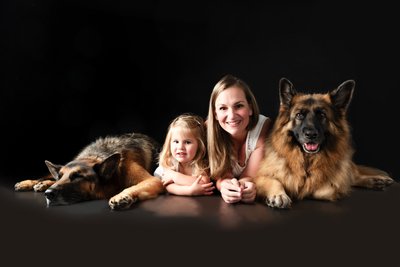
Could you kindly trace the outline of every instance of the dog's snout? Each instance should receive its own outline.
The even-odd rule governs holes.
[[[56,199],[57,195],[57,190],[49,188],[49,189],[46,190],[44,194],[47,199],[51,201],[52,200]]]
[[[307,139],[311,140],[315,140],[318,136],[318,133],[316,129],[314,128],[307,128],[307,127],[303,129],[304,135],[305,135]]]

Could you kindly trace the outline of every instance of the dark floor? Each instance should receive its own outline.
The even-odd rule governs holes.
[[[249,265],[253,262],[267,266],[272,264],[289,265],[298,264],[316,266],[345,266],[349,261],[361,266],[399,266],[398,258],[400,239],[399,227],[400,223],[400,184],[396,183],[383,192],[359,189],[355,189],[351,196],[335,203],[310,200],[295,203],[290,211],[274,210],[260,203],[248,205],[244,204],[227,205],[219,196],[201,197],[185,197],[162,195],[156,199],[143,202],[126,211],[110,211],[106,200],[92,201],[67,206],[47,207],[42,193],[28,192],[14,192],[12,186],[8,184],[0,186],[0,192],[2,216],[2,254],[17,266],[35,262],[45,265],[68,266],[72,265],[109,266],[123,265],[134,266],[145,262],[150,266],[154,263],[161,264],[168,262],[174,265],[219,265],[223,266],[238,265]]]

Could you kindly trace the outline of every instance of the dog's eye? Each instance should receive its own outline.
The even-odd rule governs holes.
[[[326,113],[324,111],[320,110],[316,112],[317,116],[322,119],[326,118]]]
[[[71,174],[70,174],[69,178],[71,181],[80,177],[80,174],[78,173],[73,173]]]
[[[295,117],[296,119],[303,120],[304,118],[304,114],[300,112],[296,114]]]

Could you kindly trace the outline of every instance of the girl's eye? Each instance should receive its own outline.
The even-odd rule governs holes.
[[[185,141],[185,144],[191,144],[193,142],[189,141]]]
[[[219,107],[219,110],[224,111],[222,110],[226,110],[226,107]]]

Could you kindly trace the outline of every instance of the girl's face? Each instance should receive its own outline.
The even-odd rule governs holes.
[[[171,130],[171,140],[170,147],[172,155],[178,162],[182,164],[191,163],[195,156],[198,148],[198,142],[194,135],[188,130],[184,129],[181,127],[176,127]]]
[[[252,110],[249,104],[246,99],[244,92],[241,88],[235,87],[230,87],[221,92],[216,99],[215,106],[215,115],[216,119],[221,127],[232,136],[242,137],[247,131],[246,129],[249,123],[250,116],[252,115]]]

